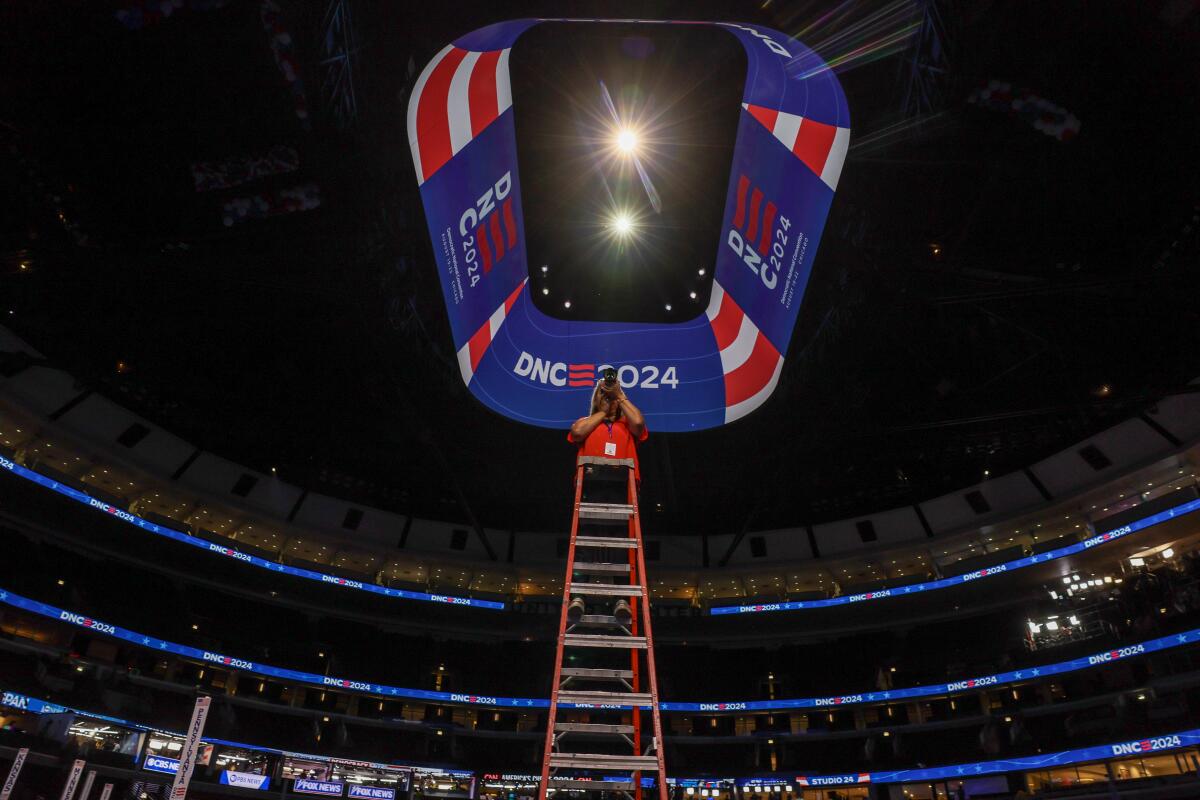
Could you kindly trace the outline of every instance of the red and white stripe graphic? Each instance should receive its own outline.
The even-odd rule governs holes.
[[[798,158],[816,174],[832,189],[836,188],[848,149],[850,129],[818,122],[796,115],[743,102],[743,108],[764,126]]]
[[[591,387],[595,382],[595,364],[568,364],[568,386],[573,387]]]
[[[517,242],[517,231],[513,214],[513,202],[511,196],[502,203],[500,213],[490,214],[490,220],[486,217],[476,229],[475,235],[485,275],[490,272],[491,268],[503,258],[506,252],[513,249]],[[503,225],[503,237],[501,231]]]
[[[769,200],[763,205],[764,194],[757,186],[752,189],[749,179],[744,173],[738,180],[735,213],[732,226],[744,234],[747,246],[755,247],[762,257],[766,257],[771,246],[777,212],[776,204]],[[749,195],[749,211],[747,215],[747,199]]]
[[[730,296],[715,280],[707,313],[715,337],[724,375],[726,413],[725,422],[730,423],[746,415],[762,404],[772,393],[778,381],[783,362],[781,354]]]
[[[506,299],[458,352],[457,356],[464,383],[470,385],[475,370],[525,286],[528,281],[527,277]]]
[[[418,77],[408,107],[408,131],[418,183],[422,184],[498,117],[512,105],[508,61],[510,48],[481,52],[464,50],[449,44],[433,58]]]

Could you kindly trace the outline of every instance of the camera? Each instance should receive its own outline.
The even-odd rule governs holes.
[[[604,369],[603,376],[603,382],[606,388],[610,388],[616,385],[617,381],[617,374],[616,370],[612,368]]]

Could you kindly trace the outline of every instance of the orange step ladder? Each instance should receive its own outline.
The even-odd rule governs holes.
[[[642,773],[655,773],[658,800],[668,800],[648,590],[633,460],[582,456],[577,461],[574,504],[538,800],[544,800],[557,789],[623,792],[637,800],[642,800]],[[621,722],[560,721],[560,704],[583,706],[589,716],[621,716]],[[648,711],[652,722],[650,742],[643,747],[643,714]],[[619,500],[624,483],[624,502],[597,502],[606,487]],[[595,607],[612,605],[610,613],[594,613]],[[574,666],[581,659],[591,666]]]

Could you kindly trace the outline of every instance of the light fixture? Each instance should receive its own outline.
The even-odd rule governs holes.
[[[619,212],[611,219],[611,227],[616,234],[623,237],[629,235],[633,229],[633,221],[630,215],[624,212]]]
[[[706,270],[704,268],[700,268],[698,271],[698,275],[700,276],[704,276],[706,274]]]
[[[549,293],[549,289],[547,288],[543,288],[542,290],[542,294],[544,295],[548,295]]]
[[[568,300],[564,302],[564,307],[568,309],[571,307],[571,301]]]
[[[1045,624],[1046,629],[1050,631],[1054,631],[1059,630],[1059,625],[1057,621],[1051,620]]]
[[[1139,567],[1145,565],[1145,559],[1138,557],[1133,557],[1129,559],[1130,565],[1134,567]]]
[[[1173,548],[1169,547],[1160,552],[1163,559],[1169,559],[1173,558],[1174,554]]]
[[[1080,624],[1078,618],[1074,615],[1070,615],[1069,620],[1070,624],[1074,626],[1078,626]]]
[[[689,293],[689,297],[694,300],[697,298],[697,293],[693,291]]]
[[[669,304],[665,304],[664,308],[668,312],[672,310],[672,305],[668,303]]]
[[[1064,576],[1063,581],[1064,584],[1071,584],[1072,580],[1071,576]]]
[[[636,132],[629,128],[624,128],[618,132],[616,142],[618,148],[624,153],[631,154],[637,149],[638,143],[638,136]]]

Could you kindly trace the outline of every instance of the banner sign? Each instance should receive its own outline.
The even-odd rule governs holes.
[[[29,754],[29,747],[22,747],[17,752],[6,779],[0,792],[0,800],[9,800],[18,779],[23,766]]]
[[[951,766],[870,773],[871,781],[877,783],[894,783],[956,779],[996,773],[1046,769],[1071,764],[1104,760],[1172,750],[1200,745],[1200,728],[1174,734],[1118,743],[1081,748],[1054,753]]]
[[[78,759],[74,761],[59,800],[72,800],[78,785],[79,779],[86,762]]]
[[[393,788],[359,785],[360,784],[349,784],[347,795],[350,798],[359,798],[362,800],[395,800],[396,794],[396,790]]]
[[[1091,549],[1168,520],[1200,509],[1200,499],[1195,499],[1108,532],[1093,536],[1081,542],[952,577],[859,594],[807,601],[795,601],[749,605],[714,607],[709,610],[712,615],[738,614],[815,609],[910,595],[957,586],[983,578],[1011,572],[1030,566],[1051,561]]]
[[[549,317],[531,302],[509,59],[514,43],[530,27],[549,21],[598,26],[607,21],[522,19],[494,24],[463,36],[441,50],[419,75],[410,99],[406,126],[462,378],[475,398],[499,414],[530,425],[565,429],[587,408],[596,378],[610,366],[625,387],[639,387],[637,401],[654,431],[691,431],[725,425],[751,412],[769,398],[778,380],[849,143],[849,111],[834,73],[812,50],[784,33],[754,24],[639,22],[648,25],[705,25],[723,29],[744,45],[747,71],[718,247],[712,257],[713,283],[709,309],[689,320],[673,324],[615,323]]]
[[[178,773],[180,762],[176,759],[152,754],[148,754],[143,761],[142,770],[165,773],[174,775]]]
[[[224,785],[257,790],[266,790],[270,788],[270,776],[266,775],[228,770],[221,771],[219,782]]]
[[[410,591],[384,587],[279,563],[203,540],[180,531],[160,525],[108,504],[74,488],[55,481],[8,459],[0,456],[0,467],[10,472],[92,508],[136,526],[150,533],[221,556],[280,574],[304,578],[326,584],[398,598],[439,603],[449,605],[500,610],[506,608],[502,602]]]
[[[1091,668],[1114,661],[1200,642],[1199,628],[1070,660],[930,685],[811,698],[688,702],[660,702],[660,709],[665,712],[704,712],[715,713],[839,707],[959,693]],[[98,625],[112,636],[153,649],[220,664],[234,670],[340,689],[350,692],[441,702],[511,708],[547,708],[548,699],[474,695],[397,687],[319,675],[237,659],[162,640],[152,639],[142,634],[88,618],[0,589],[0,602],[43,616],[66,621],[96,630]],[[6,691],[0,694],[0,704],[36,713],[64,713],[72,709]],[[84,712],[78,712],[114,723],[137,726],[117,718]],[[573,708],[621,708],[619,705],[559,704]]]
[[[311,794],[340,797],[343,793],[343,784],[339,782],[321,781],[298,778],[293,781],[293,791],[297,793]]]
[[[89,770],[85,778],[83,786],[80,792],[79,800],[88,800],[88,798],[96,777],[96,770]]]
[[[197,752],[201,742],[201,737],[211,703],[211,697],[201,696],[196,699],[192,717],[187,730],[178,769],[176,773],[169,800],[184,800],[196,763]]]

